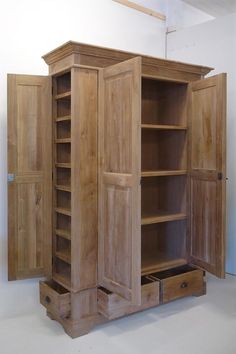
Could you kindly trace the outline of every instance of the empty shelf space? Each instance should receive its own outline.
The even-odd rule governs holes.
[[[61,237],[65,238],[65,239],[70,241],[71,239],[71,233],[69,231],[62,229],[56,229],[55,231],[56,235],[60,236]]]
[[[183,258],[170,259],[166,258],[166,256],[160,254],[158,255],[154,254],[152,255],[148,255],[150,256],[143,261],[142,262],[142,275],[148,274],[152,272],[160,271],[180,266],[187,264],[187,260]]]
[[[64,208],[55,208],[55,210],[56,212],[64,215],[71,216],[71,210]]]
[[[182,170],[155,170],[143,171],[141,172],[141,176],[144,177],[166,176],[170,176],[185,175],[187,174],[187,170],[183,169],[184,170],[180,169]]]
[[[186,126],[172,125],[167,125],[151,124],[143,124],[141,125],[142,129],[148,129],[165,130],[187,130],[187,127]]]
[[[55,185],[55,188],[58,190],[62,191],[71,192],[71,186],[69,185]]]
[[[55,139],[55,143],[59,144],[66,143],[71,143],[71,138],[61,138],[59,139]]]
[[[56,167],[65,168],[69,168],[70,169],[71,168],[71,164],[69,163],[56,163],[55,165]]]
[[[56,120],[56,122],[69,121],[71,120],[71,116],[69,115],[67,116],[58,117],[54,120]]]
[[[65,73],[54,77],[53,81],[55,90],[54,92],[55,92],[58,94],[62,94],[66,92],[71,91],[71,73],[70,71]]]
[[[64,287],[68,290],[70,291],[71,289],[71,284],[70,279],[69,279],[65,276],[58,273],[54,273],[53,276],[53,280],[57,282],[59,284]]]
[[[161,212],[157,215],[143,217],[142,215],[141,224],[144,225],[153,224],[165,222],[171,221],[182,220],[186,219],[186,214],[184,213],[177,213],[173,214],[166,212]]]
[[[65,250],[63,251],[57,251],[55,252],[55,256],[61,260],[69,264],[71,264],[71,256],[69,252],[70,251],[65,251]]]
[[[67,91],[69,92],[65,92],[60,94],[55,95],[55,99],[57,100],[62,99],[70,99],[71,95],[71,91]]]

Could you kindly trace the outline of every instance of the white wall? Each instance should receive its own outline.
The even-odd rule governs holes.
[[[227,186],[228,190],[227,197],[227,205],[228,209],[227,226],[228,229],[227,234],[228,238],[227,255],[227,271],[236,275],[236,156],[236,91],[236,72],[235,68],[236,58],[236,13],[231,15],[219,18],[209,22],[170,33],[167,40],[167,50],[168,58],[171,59],[210,66],[216,69],[209,74],[212,75],[222,72],[227,72],[228,76],[228,100],[227,111],[228,109],[227,122],[228,143],[227,147],[228,181]]]
[[[47,66],[41,58],[42,55],[69,40],[74,40],[96,45],[105,46],[162,57],[164,56],[165,38],[165,24],[157,19],[126,7],[109,0],[40,0],[36,1],[28,0],[8,0],[1,3],[0,20],[0,41],[1,45],[0,66],[0,177],[0,304],[0,317],[12,316],[32,311],[33,307],[38,305],[38,288],[36,280],[12,282],[7,283],[7,185],[6,181],[7,171],[7,120],[6,73],[39,74],[47,74]]]

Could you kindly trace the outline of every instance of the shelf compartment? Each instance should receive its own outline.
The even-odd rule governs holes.
[[[71,267],[69,264],[58,258],[54,258],[54,268],[53,279],[66,288],[70,290],[71,286]]]
[[[56,93],[57,95],[65,93],[71,91],[71,72],[67,72],[63,74],[55,77],[56,85]]]
[[[58,190],[62,191],[71,192],[71,188],[70,185],[55,185],[55,188]]]
[[[71,138],[61,138],[59,139],[55,139],[55,143],[58,144],[71,143]]]
[[[55,104],[56,106],[56,110],[55,115],[57,118],[58,119],[62,118],[64,121],[65,117],[71,117],[71,100],[67,98],[68,99],[62,99],[56,100]]]
[[[59,208],[63,208],[69,210],[71,209],[71,193],[67,191],[61,190],[56,190],[56,206]]]
[[[63,186],[67,187],[71,185],[71,170],[69,168],[65,168],[57,167],[56,172],[56,177],[55,179],[56,185]]]
[[[56,249],[55,253],[56,257],[64,261],[69,264],[71,264],[71,241],[57,235],[56,238]]]
[[[56,126],[56,139],[67,139],[71,138],[71,121],[69,120],[64,120],[60,121],[57,121]]]
[[[142,129],[146,129],[163,130],[187,130],[187,126],[170,125],[166,125],[150,124],[142,124],[141,127]]]
[[[69,231],[62,229],[56,229],[55,232],[55,234],[59,236],[65,238],[63,239],[71,240],[71,233]]]
[[[150,177],[167,176],[172,176],[185,175],[187,174],[187,170],[153,170],[145,171],[145,170],[141,172],[141,177]]]
[[[179,266],[187,263],[186,238],[186,220],[181,220],[179,221],[174,221],[148,225],[143,225],[141,230],[142,234],[142,244],[141,248],[142,260],[142,274],[146,274],[171,268]]]
[[[71,159],[71,147],[70,143],[60,143],[62,144],[57,144],[56,149],[56,163],[66,163],[66,164],[70,163]]]
[[[65,100],[67,100],[65,99],[70,100],[71,96],[71,91],[67,91],[69,92],[65,92],[60,94],[55,95],[55,99],[57,100],[61,100],[61,99]]]
[[[164,130],[162,131],[158,130],[146,129],[142,129],[141,161],[142,171],[172,170],[183,170],[187,169],[187,136],[186,131],[182,130],[177,131],[173,130],[172,131]]]
[[[161,80],[157,80],[146,78],[142,78],[142,124],[146,124],[163,125],[165,124],[170,125],[175,125],[186,126],[187,122],[187,104],[186,106],[187,98],[187,84]]]
[[[170,214],[166,212],[159,212],[159,215],[150,216],[146,217],[142,217],[141,224],[144,225],[154,224],[159,223],[171,221],[183,220],[187,217],[185,213]]]
[[[71,116],[70,115],[58,117],[54,120],[57,120],[55,121],[59,123],[60,122],[68,122],[66,121],[70,122],[71,120]]]
[[[71,210],[64,208],[60,208],[56,207],[55,210],[55,212],[61,214],[69,216],[71,216]]]
[[[185,219],[186,217],[187,189],[187,180],[186,176],[167,176],[165,177],[152,177],[142,180],[141,187],[141,206],[142,224],[149,224],[161,222]]]
[[[62,237],[66,238],[70,239],[71,231],[71,220],[70,216],[58,213],[56,215],[55,228],[56,226],[56,234],[60,235],[58,236],[64,236]]]

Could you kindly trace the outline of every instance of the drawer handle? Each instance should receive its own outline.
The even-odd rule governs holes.
[[[188,283],[187,282],[184,282],[179,286],[183,289],[188,287]]]
[[[52,303],[51,302],[51,300],[49,296],[46,296],[45,298],[45,302],[48,304]]]

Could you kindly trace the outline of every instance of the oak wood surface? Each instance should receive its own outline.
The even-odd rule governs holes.
[[[8,173],[14,174],[14,180],[8,183],[8,265],[8,274],[9,280],[22,279],[45,275],[49,276],[51,272],[51,195],[52,191],[51,172],[51,79],[46,76],[15,75],[11,74],[8,78]]]

